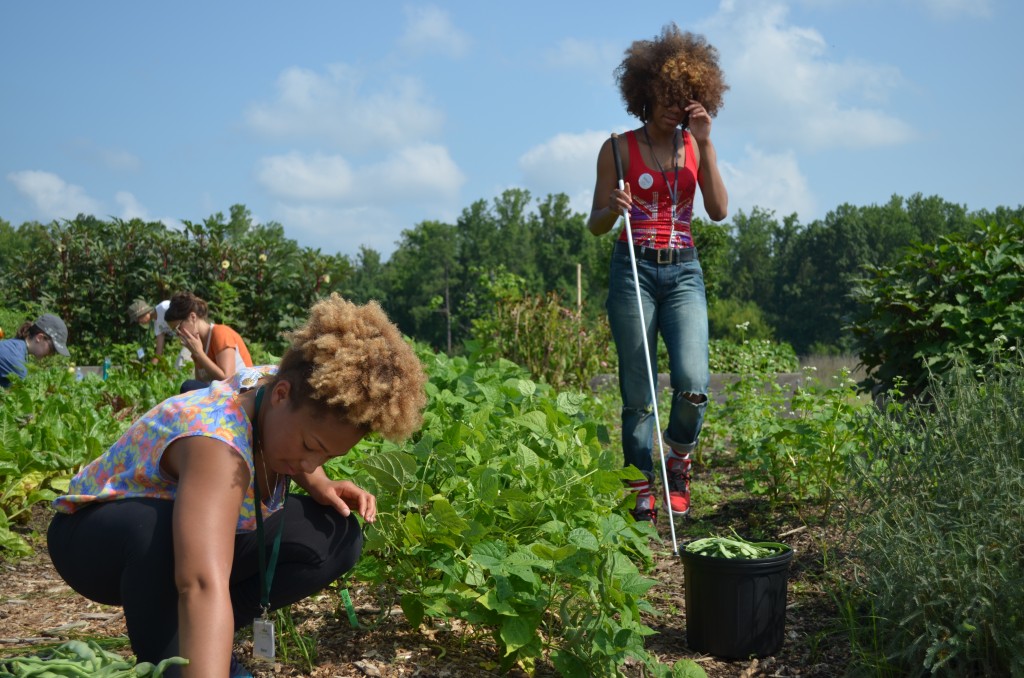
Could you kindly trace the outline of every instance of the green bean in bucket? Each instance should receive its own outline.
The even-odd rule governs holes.
[[[789,547],[782,543],[769,541],[755,542],[749,541],[741,537],[734,530],[732,537],[713,536],[696,540],[685,545],[685,552],[710,557],[733,559],[758,559],[771,557],[787,551]]]

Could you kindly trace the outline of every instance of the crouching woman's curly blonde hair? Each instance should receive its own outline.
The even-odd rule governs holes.
[[[425,389],[426,375],[412,348],[376,302],[358,306],[335,293],[311,307],[310,317],[303,326],[288,335],[291,345],[281,360],[274,383],[285,380],[291,384],[291,401],[294,409],[308,404],[318,416],[339,416],[344,420],[367,431],[376,431],[389,440],[400,441],[419,429],[426,400]]]

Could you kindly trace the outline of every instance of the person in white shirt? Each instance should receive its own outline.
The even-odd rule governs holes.
[[[154,307],[142,299],[136,299],[128,308],[128,314],[132,321],[142,326],[147,326],[152,322],[155,339],[155,352],[158,357],[164,353],[167,336],[175,334],[174,330],[166,323],[165,316],[170,304],[170,299],[162,301]],[[179,368],[186,362],[191,362],[191,356],[186,348],[182,348],[174,366]],[[152,363],[158,362],[158,358],[153,358]]]

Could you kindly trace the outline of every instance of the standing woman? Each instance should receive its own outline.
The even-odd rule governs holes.
[[[624,228],[614,246],[611,262],[607,312],[618,354],[624,462],[641,470],[646,479],[629,483],[637,496],[633,516],[638,520],[656,520],[655,498],[652,492],[654,415],[643,345],[644,333],[650,347],[652,374],[657,374],[657,336],[660,331],[668,351],[673,399],[664,441],[670,449],[666,461],[672,514],[685,514],[689,509],[690,456],[697,444],[706,407],[709,381],[707,309],[703,276],[691,230],[695,188],[700,185],[705,211],[715,222],[726,218],[728,199],[711,139],[712,117],[718,113],[727,87],[718,64],[718,52],[701,36],[681,31],[671,23],[655,39],[632,42],[615,74],[627,112],[639,118],[641,126],[624,134],[621,152],[625,189],[619,191],[611,140],[605,142],[599,152],[592,210],[587,226],[595,236],[609,232],[625,209],[629,211],[633,241],[628,243]],[[646,326],[641,325],[628,248],[634,250]]]
[[[27,363],[29,355],[41,359],[56,353],[66,357],[70,355],[66,345],[68,337],[68,330],[63,320],[55,314],[45,313],[33,322],[25,322],[18,330],[14,338],[0,341],[0,387],[6,388],[10,387],[10,375],[16,375],[23,379],[27,376]]]
[[[54,500],[55,515],[48,530],[49,554],[57,571],[79,594],[103,604],[123,606],[131,645],[139,660],[154,663],[178,655],[190,660],[183,676],[248,676],[231,655],[235,630],[324,588],[357,563],[364,540],[355,513],[372,523],[376,514],[376,497],[351,482],[330,480],[321,466],[331,458],[342,456],[371,431],[393,440],[404,439],[421,426],[426,377],[414,352],[375,302],[360,307],[335,295],[314,305],[307,323],[291,335],[291,344],[278,365],[244,369],[229,380],[167,399],[139,418],[108,451],[85,467],[71,481],[67,494]],[[308,492],[308,496],[287,493],[292,481]]]
[[[181,392],[207,387],[212,380],[222,381],[229,378],[244,367],[252,367],[253,363],[248,350],[241,336],[232,328],[223,324],[216,324],[208,320],[208,307],[205,301],[190,292],[181,292],[174,295],[164,316],[165,323],[179,336],[182,343],[189,351],[195,364],[195,380],[188,380],[182,385]]]

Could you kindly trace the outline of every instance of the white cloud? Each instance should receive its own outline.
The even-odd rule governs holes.
[[[256,173],[258,181],[273,194],[285,198],[304,200],[334,200],[343,199],[352,193],[353,173],[351,168],[344,158],[337,156],[315,155],[308,158],[297,152],[293,152],[286,155],[269,157],[261,160]]]
[[[275,217],[297,233],[296,240],[305,244],[314,243],[328,251],[354,253],[358,244],[364,244],[386,255],[392,251],[402,229],[414,226],[412,219],[448,218],[458,212],[459,191],[466,179],[444,146],[423,143],[399,149],[378,162],[356,165],[342,156],[317,154],[307,156],[297,152],[261,159],[256,170],[257,181],[280,200],[274,209]]]
[[[289,68],[278,77],[276,100],[251,105],[245,115],[248,124],[257,134],[278,139],[302,139],[333,146],[346,152],[361,152],[392,148],[438,135],[443,121],[443,113],[430,103],[421,84],[413,78],[392,77],[378,85],[366,86],[362,72],[343,63],[328,66],[325,74],[299,68]]]
[[[407,51],[418,54],[438,53],[453,58],[459,58],[467,53],[470,43],[468,35],[454,26],[450,19],[448,13],[434,6],[414,6],[408,5],[404,8],[407,24],[399,43]]]
[[[75,218],[79,213],[96,215],[101,212],[101,204],[89,196],[82,187],[65,182],[60,176],[49,172],[30,170],[7,173],[7,179],[13,183],[17,190],[31,200],[44,219]]]
[[[365,166],[360,172],[357,184],[361,193],[374,201],[415,200],[431,203],[445,203],[458,196],[458,191],[465,182],[465,177],[444,146],[429,144],[420,144],[401,149],[385,161]]]
[[[141,205],[132,193],[125,191],[120,191],[115,194],[115,200],[121,208],[120,218],[125,220],[140,219],[146,222],[150,220],[147,210]]]
[[[904,83],[901,73],[894,67],[851,60],[838,61],[830,58],[827,41],[818,30],[787,24],[787,6],[776,2],[739,3],[724,0],[718,14],[705,25],[710,41],[719,48],[723,70],[730,85],[722,115],[733,125],[738,125],[754,134],[762,146],[794,146],[810,150],[875,147],[905,143],[916,134],[908,123],[881,108],[890,93]]]
[[[416,200],[429,203],[446,202],[456,197],[466,178],[453,160],[445,147],[431,144],[419,144],[400,149],[381,161],[354,167],[342,156],[317,154],[309,156],[296,152],[261,159],[256,171],[257,180],[274,195],[290,201],[307,201],[354,205]]]
[[[590,213],[596,170],[597,156],[602,144],[608,137],[608,132],[587,131],[577,134],[561,133],[527,151],[519,160],[519,167],[523,174],[525,186],[538,197],[550,194],[564,193],[570,197],[572,209],[586,214]]]
[[[816,206],[806,178],[800,170],[795,154],[791,151],[773,154],[748,146],[744,157],[735,163],[720,163],[720,169],[729,194],[729,212],[734,215],[739,209],[749,214],[755,206],[774,211],[780,218],[795,213],[804,218],[815,214]],[[695,203],[700,207],[700,200]]]

